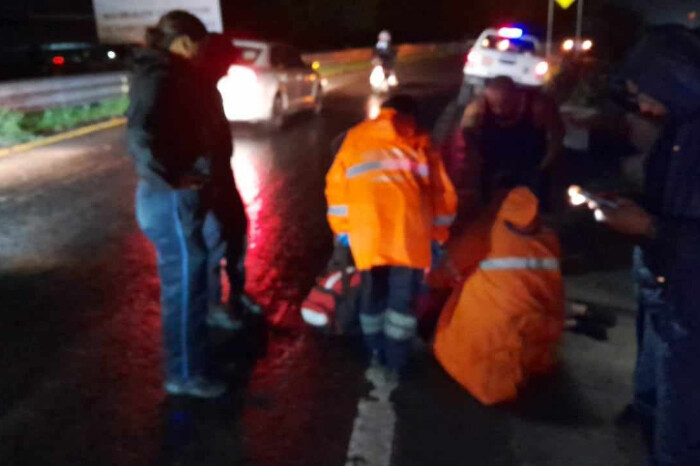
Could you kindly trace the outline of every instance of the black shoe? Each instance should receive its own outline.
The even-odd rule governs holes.
[[[222,329],[228,331],[237,331],[243,329],[243,322],[240,320],[232,316],[227,305],[215,305],[210,307],[210,309],[206,319],[206,322],[209,327]]]
[[[598,341],[608,341],[609,338],[607,328],[595,322],[584,320],[576,319],[575,323],[572,327],[567,327],[567,330],[573,333],[587,336]]]

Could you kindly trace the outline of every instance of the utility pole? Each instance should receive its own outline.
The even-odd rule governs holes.
[[[584,0],[578,0],[578,9],[577,20],[576,33],[575,52],[578,56],[580,54],[582,46],[582,26],[583,18]]]
[[[548,17],[547,37],[546,48],[546,57],[550,59],[552,52],[553,30],[555,0],[549,0]]]

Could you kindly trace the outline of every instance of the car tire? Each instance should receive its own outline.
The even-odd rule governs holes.
[[[279,130],[283,128],[286,122],[286,115],[284,107],[284,102],[283,97],[281,93],[277,93],[273,101],[272,110],[270,119],[267,124],[268,128],[272,130]]]
[[[313,113],[316,115],[320,115],[323,110],[323,88],[319,83],[316,87],[314,94],[314,102]]]

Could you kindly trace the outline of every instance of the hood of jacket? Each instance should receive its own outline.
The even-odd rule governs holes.
[[[673,25],[654,28],[634,47],[622,67],[622,77],[631,81],[639,87],[639,92],[649,95],[665,105],[668,109],[672,118],[676,120],[681,120],[696,116],[700,110],[700,36],[693,31],[682,26]]]

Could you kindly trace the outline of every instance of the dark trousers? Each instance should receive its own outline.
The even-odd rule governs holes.
[[[417,319],[414,304],[419,291],[423,274],[423,270],[404,267],[376,267],[371,270],[362,272],[362,290],[360,316],[360,323],[368,349],[391,369],[400,370],[405,367],[410,356],[412,341],[417,329]]]
[[[229,301],[234,309],[245,289],[245,268],[244,264],[246,244],[245,233],[237,229],[232,230],[225,228],[218,214],[214,209],[210,209],[205,216],[203,231],[204,238],[208,254],[207,267],[208,299],[210,304],[222,304],[223,289],[222,291],[221,273],[225,270],[230,286]],[[224,259],[226,264],[225,268],[221,267]]]
[[[206,316],[208,308],[207,275],[207,250],[203,233],[205,217],[200,190],[162,190],[154,188],[142,181],[137,189],[136,202],[137,220],[143,232],[154,245],[157,252],[158,268],[161,284],[162,324],[165,353],[165,373],[168,380],[185,381],[192,378],[205,375],[207,360],[207,335]]]
[[[689,466],[700,465],[700,311],[696,303],[684,302],[672,299],[673,287],[659,281],[645,263],[643,255],[638,251],[635,266],[639,287],[640,321],[638,327],[640,345],[635,376],[635,404],[642,418],[644,431],[650,447],[650,466]]]

